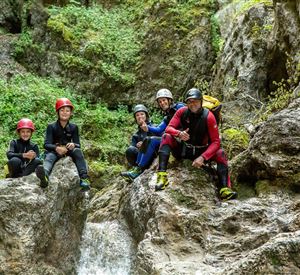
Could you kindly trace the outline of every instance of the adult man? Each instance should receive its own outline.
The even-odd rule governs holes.
[[[202,103],[203,97],[201,92],[197,88],[192,88],[187,93],[185,99],[187,106],[177,111],[171,120],[162,139],[159,152],[159,166],[157,176],[157,183],[155,187],[155,191],[163,190],[169,184],[167,176],[167,165],[171,150],[175,157],[179,159],[182,158],[193,160],[192,166],[199,168],[203,166],[206,161],[212,160],[217,162],[217,171],[220,188],[220,198],[224,200],[232,199],[237,197],[237,193],[231,190],[231,185],[228,170],[227,160],[224,152],[222,148],[220,148],[220,139],[217,125],[215,117],[208,109],[202,108]]]

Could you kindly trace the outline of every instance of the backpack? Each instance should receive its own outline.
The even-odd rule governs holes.
[[[203,95],[203,102],[202,106],[207,109],[211,111],[214,115],[218,126],[221,121],[222,121],[221,109],[222,107],[221,102],[217,99],[211,96],[207,95]]]

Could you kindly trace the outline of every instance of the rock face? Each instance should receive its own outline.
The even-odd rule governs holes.
[[[171,185],[162,192],[154,192],[155,172],[151,169],[146,171],[131,184],[125,185],[118,209],[116,206],[114,212],[119,214],[112,215],[112,203],[99,203],[107,201],[107,195],[98,196],[98,216],[102,218],[96,222],[111,219],[125,219],[133,237],[137,243],[136,261],[132,269],[133,274],[249,274],[257,273],[262,274],[296,274],[300,272],[299,258],[300,230],[299,225],[300,209],[296,194],[278,190],[268,193],[262,193],[257,196],[221,203],[216,198],[216,189],[214,183],[205,171],[190,168],[191,163],[187,162],[169,170]],[[90,214],[96,213],[94,208]]]
[[[249,121],[253,118],[253,110],[260,107],[270,93],[278,88],[273,82],[279,82],[283,79],[293,79],[289,84],[294,89],[299,81],[294,79],[295,75],[299,76],[299,67],[298,69],[300,46],[298,33],[300,29],[299,14],[299,2],[290,0],[278,1],[254,1],[246,3],[250,1],[224,1],[219,1],[220,9],[216,15],[220,25],[221,36],[224,41],[223,48],[220,53],[215,65],[215,69],[211,84],[211,89],[215,95],[222,94],[225,102],[224,106],[230,113],[232,123],[238,123],[242,124]]]
[[[300,98],[299,98],[292,102],[288,108],[283,110],[278,113],[271,116],[265,123],[261,125],[251,141],[247,150],[239,155],[232,163],[232,167],[234,168],[234,173],[237,178],[250,179],[254,180],[263,179],[275,180],[284,184],[300,185],[300,179],[300,122],[299,118],[300,110]]]
[[[0,252],[0,274],[74,274],[75,270],[75,264],[78,260],[78,248],[86,214],[84,210],[85,201],[79,187],[79,179],[76,168],[70,158],[65,158],[56,164],[50,178],[50,183],[48,188],[44,190],[39,187],[39,181],[35,174],[32,174],[23,178],[2,180],[0,184],[1,195],[0,206]]]
[[[0,27],[4,28],[7,31],[13,33],[19,33],[21,30],[21,16],[23,4],[24,1],[16,1],[2,0],[0,4]]]

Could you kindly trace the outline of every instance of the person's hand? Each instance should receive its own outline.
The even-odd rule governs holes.
[[[141,141],[137,143],[136,146],[139,150],[140,148],[141,147],[143,142]]]
[[[201,156],[200,156],[194,160],[192,164],[193,167],[199,168],[204,165],[204,163],[205,159]]]
[[[62,156],[66,154],[68,150],[65,146],[57,146],[56,149],[55,149],[58,155]]]
[[[25,158],[31,160],[35,158],[36,157],[36,153],[32,150],[29,151],[25,153],[23,153],[23,158]]]
[[[75,144],[73,143],[68,143],[66,146],[67,149],[69,150],[73,150],[75,148]]]
[[[180,132],[178,136],[181,140],[186,141],[190,139],[190,135],[188,134],[189,128],[188,128],[185,130]]]
[[[145,121],[140,125],[140,127],[144,132],[148,132],[148,127]]]

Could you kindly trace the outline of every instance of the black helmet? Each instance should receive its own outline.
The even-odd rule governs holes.
[[[135,106],[133,110],[134,116],[135,118],[135,114],[138,112],[145,112],[147,117],[149,116],[148,110],[143,104],[139,104]]]
[[[185,101],[186,103],[188,99],[195,99],[202,100],[203,98],[202,92],[198,89],[196,88],[192,88],[189,90],[188,91],[185,97]]]

